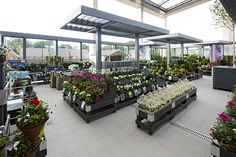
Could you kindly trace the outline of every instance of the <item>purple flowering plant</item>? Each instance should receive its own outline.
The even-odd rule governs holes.
[[[218,115],[217,120],[214,124],[212,128],[210,130],[210,135],[211,135],[213,139],[217,140],[219,143],[220,144],[228,145],[236,148],[236,102],[232,101],[229,101],[226,106],[226,110]],[[236,153],[236,149],[234,150],[229,150],[231,151],[235,153]],[[222,147],[223,149],[225,148],[223,147]],[[228,149],[227,151],[229,151]]]

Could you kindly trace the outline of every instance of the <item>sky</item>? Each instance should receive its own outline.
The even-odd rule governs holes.
[[[52,35],[71,37],[81,38],[88,39],[92,39],[93,35],[89,33],[84,33],[66,30],[62,30],[59,28],[67,22],[65,20],[81,5],[89,6],[92,7],[92,0],[0,0],[1,7],[0,12],[0,30],[5,31],[19,32],[39,34]],[[209,9],[211,2],[208,2],[193,8],[187,10],[167,18],[167,29],[169,29],[171,33],[181,33],[202,39],[205,41],[214,40],[220,40],[224,39],[222,29],[216,29],[212,24],[212,18]],[[133,8],[129,6],[115,0],[99,0],[98,9],[135,20],[140,21],[141,19],[141,15],[140,8]],[[163,28],[165,27],[165,23],[164,19],[151,15],[147,13],[144,13],[144,23],[151,24]],[[126,42],[130,40],[116,37],[102,36],[102,40],[107,41],[122,42]]]

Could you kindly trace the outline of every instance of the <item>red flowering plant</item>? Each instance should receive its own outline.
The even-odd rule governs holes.
[[[212,128],[209,130],[211,131],[210,135],[211,135],[213,139],[217,140],[218,142],[224,150],[236,153],[236,103],[232,101],[229,101],[226,107],[226,111],[219,114],[217,120],[214,124]]]
[[[23,105],[22,110],[21,110],[17,120],[17,125],[21,127],[25,127],[29,126],[43,122],[46,122],[48,120],[49,116],[49,110],[48,105],[44,104],[46,103],[40,100],[32,100],[24,104]]]

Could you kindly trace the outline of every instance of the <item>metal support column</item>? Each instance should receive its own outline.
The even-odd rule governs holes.
[[[115,50],[118,49],[117,45],[113,45],[115,46]]]
[[[58,49],[59,51],[58,46],[58,40],[56,40],[56,56],[58,56]]]
[[[135,59],[138,63],[137,62],[139,68],[139,34],[135,34]]]
[[[167,55],[166,53],[167,60],[167,69],[169,69],[170,61],[170,43],[167,43],[166,46],[167,49],[166,50]]]
[[[174,50],[174,54],[173,54],[175,58],[176,56],[176,48],[172,49]]]
[[[189,54],[188,47],[186,47],[187,53],[188,54]]]
[[[101,71],[102,66],[101,61],[101,27],[97,27],[96,30],[96,69],[97,71]]]
[[[204,46],[202,46],[202,57],[204,57],[205,56],[204,51]]]
[[[80,52],[79,57],[81,62],[83,60],[82,55],[83,57],[82,53],[83,55],[83,46],[81,41],[80,44]]]
[[[1,46],[4,45],[4,36],[0,34],[0,35],[1,45],[0,43]]]
[[[27,54],[26,49],[26,38],[23,38],[23,60],[26,61],[26,52]]]
[[[181,54],[180,55],[182,59],[184,55],[184,45],[185,44],[181,43]]]

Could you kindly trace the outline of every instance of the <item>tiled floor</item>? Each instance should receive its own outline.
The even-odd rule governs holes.
[[[210,157],[210,143],[202,139],[180,129],[168,123],[164,125],[151,136],[136,127],[135,122],[135,109],[131,106],[119,110],[115,113],[95,121],[88,124],[70,107],[62,100],[62,91],[55,90],[50,88],[49,85],[40,85],[35,88],[38,93],[39,98],[43,100],[47,100],[53,111],[50,120],[46,129],[46,135],[48,142],[48,157],[107,157],[105,156],[114,157],[168,157]],[[191,128],[207,135],[212,124],[215,120],[217,113],[221,112],[224,108],[224,106],[229,98],[227,96],[230,92],[221,91],[212,89],[212,81],[211,77],[204,77],[204,78],[193,82],[198,89],[198,99],[183,111],[171,121],[180,123]]]

